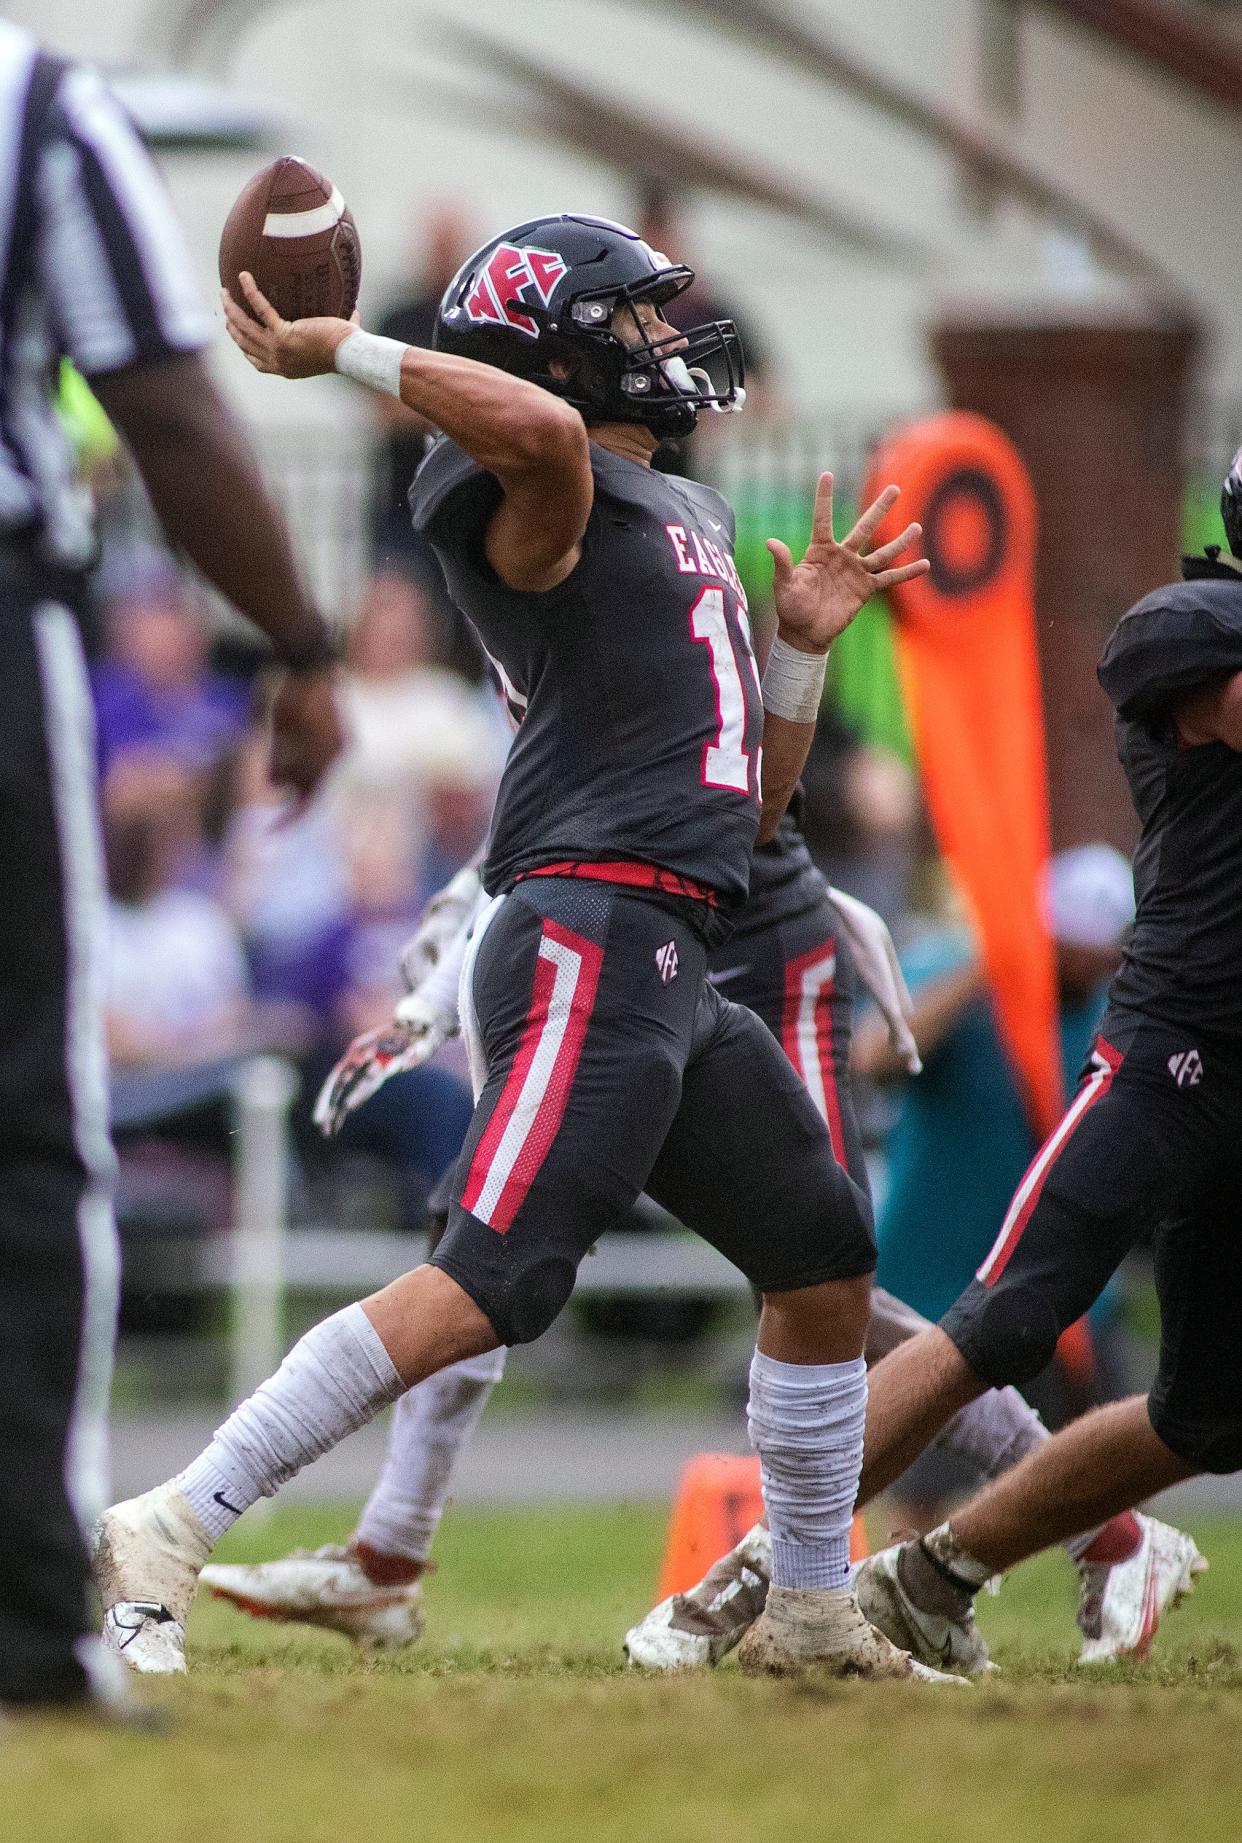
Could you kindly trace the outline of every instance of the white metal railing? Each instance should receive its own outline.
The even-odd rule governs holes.
[[[353,1299],[379,1289],[426,1258],[426,1236],[336,1229],[328,1225],[290,1226],[291,1159],[289,1117],[298,1086],[296,1071],[282,1058],[261,1055],[239,1063],[223,1079],[232,1097],[236,1129],[233,1141],[233,1229],[227,1233],[203,1237],[170,1236],[142,1249],[142,1288],[148,1294],[228,1294],[228,1364],[230,1399],[242,1399],[276,1368],[284,1353],[285,1300],[289,1291],[338,1292]],[[667,1228],[633,1235],[620,1232],[604,1238],[581,1265],[575,1291],[579,1295],[747,1297],[750,1287],[739,1271],[713,1248],[669,1219]]]

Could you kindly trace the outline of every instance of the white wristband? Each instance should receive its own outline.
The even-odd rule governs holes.
[[[795,723],[813,724],[817,721],[825,679],[827,654],[808,654],[790,646],[778,636],[773,641],[762,679],[762,698],[764,709]]]
[[[334,356],[334,367],[337,372],[371,388],[400,397],[402,361],[406,347],[401,341],[355,329],[337,346]]]

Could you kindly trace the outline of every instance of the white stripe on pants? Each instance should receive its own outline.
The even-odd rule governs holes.
[[[106,899],[97,803],[93,709],[77,623],[67,607],[48,602],[37,607],[34,620],[60,857],[66,944],[66,1069],[75,1143],[89,1177],[77,1211],[83,1276],[83,1303],[76,1396],[66,1441],[66,1488],[84,1530],[106,1504],[108,1489],[107,1419],[119,1297],[120,1260],[112,1202],[115,1162],[108,1129],[108,1083],[104,1028]]]

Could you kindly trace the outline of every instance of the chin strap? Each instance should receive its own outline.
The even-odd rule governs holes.
[[[744,406],[746,393],[742,386],[735,386],[729,402],[721,402],[714,397],[715,386],[708,372],[703,367],[689,367],[679,355],[675,354],[659,362],[659,370],[665,381],[679,397],[687,399],[700,410],[710,409],[719,413],[738,413]]]

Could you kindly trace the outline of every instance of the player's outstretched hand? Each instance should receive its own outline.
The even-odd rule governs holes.
[[[423,1065],[433,1057],[449,1036],[457,1032],[457,1020],[434,1011],[416,992],[399,1001],[391,1023],[357,1036],[327,1077],[315,1103],[312,1118],[326,1138],[335,1135],[347,1118],[393,1076]]]
[[[349,321],[339,317],[321,316],[292,321],[284,320],[260,290],[249,272],[242,271],[239,278],[250,312],[222,288],[221,301],[230,337],[257,371],[293,378],[303,378],[333,372],[336,347],[358,324],[357,313]]]
[[[927,572],[931,564],[923,558],[901,564],[897,561],[921,537],[921,526],[913,522],[898,536],[870,553],[865,548],[899,496],[899,488],[889,485],[862,514],[846,537],[838,543],[833,534],[832,473],[823,473],[818,481],[810,541],[801,562],[795,565],[788,547],[778,539],[766,540],[774,565],[773,591],[780,636],[789,644],[808,653],[823,653],[872,596]]]

